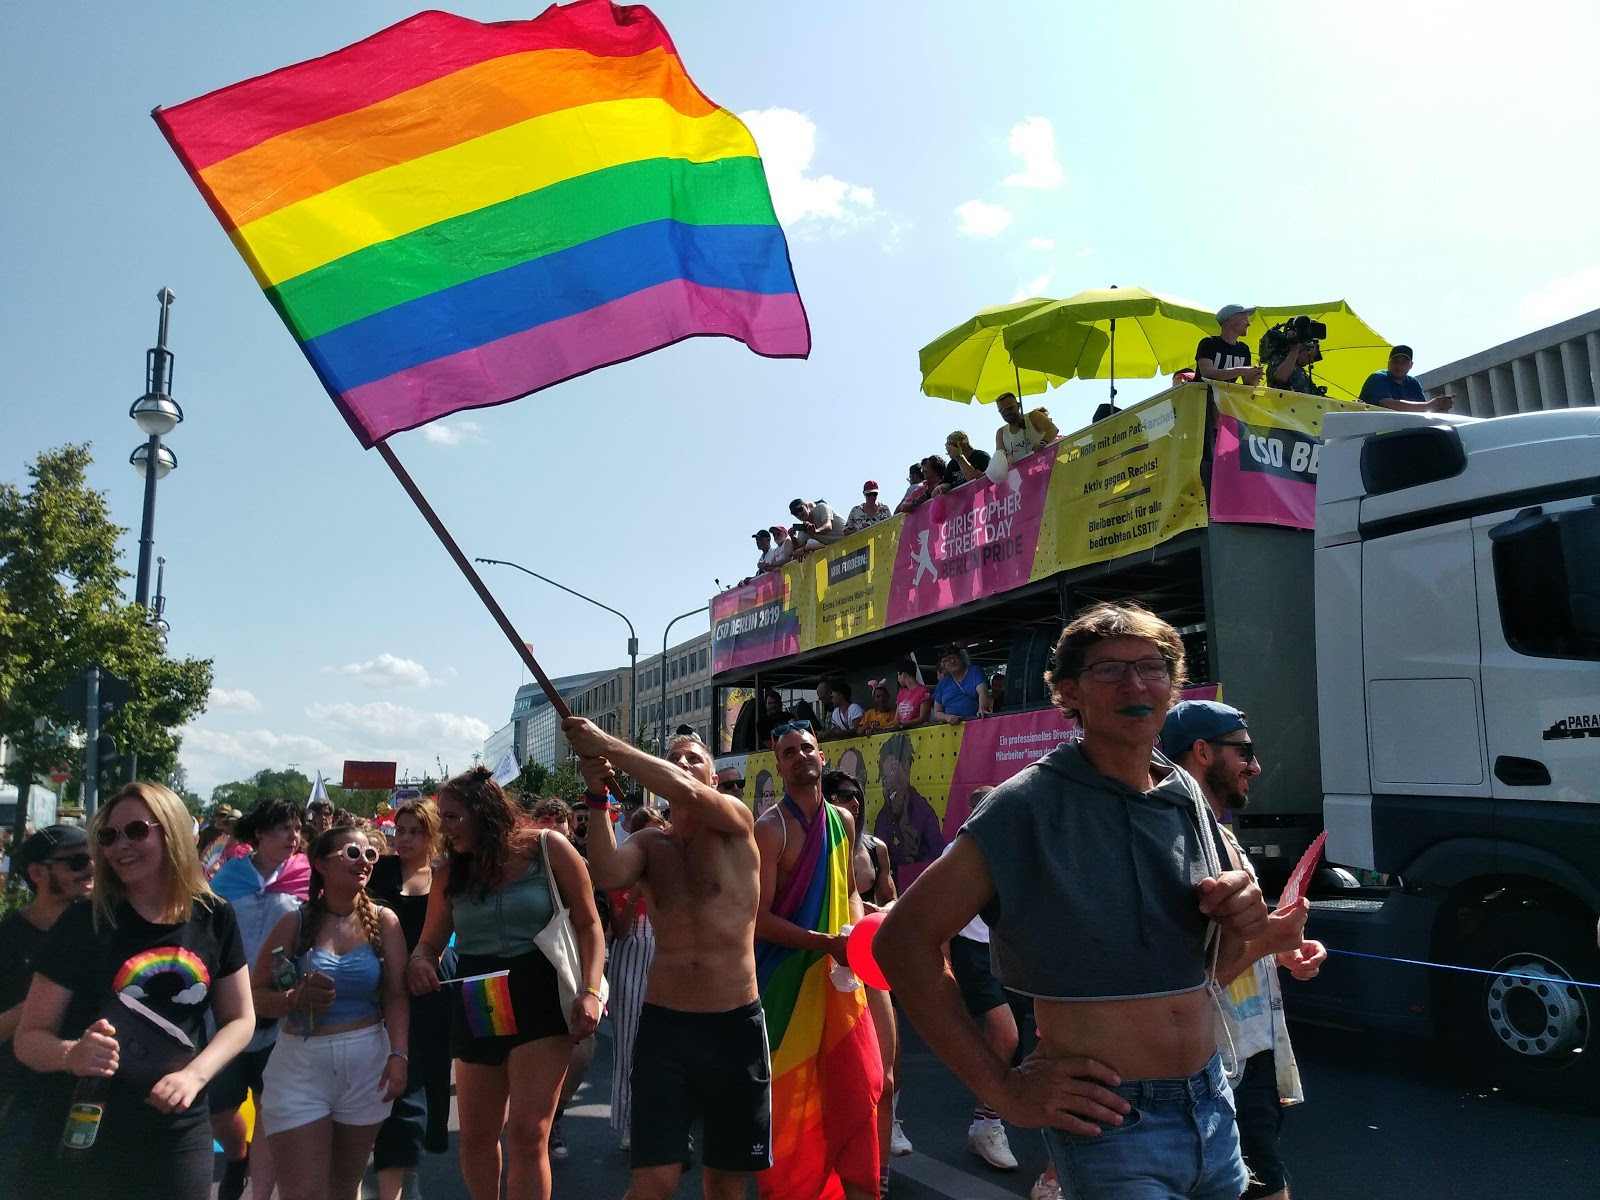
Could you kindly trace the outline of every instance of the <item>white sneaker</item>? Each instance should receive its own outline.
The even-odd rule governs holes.
[[[1011,1150],[1001,1120],[974,1120],[969,1129],[967,1144],[969,1151],[979,1156],[993,1169],[1006,1171],[1015,1170],[1018,1164]]]
[[[1045,1175],[1041,1175],[1032,1188],[1029,1195],[1031,1200],[1063,1200],[1063,1194],[1058,1181]]]
[[[913,1151],[913,1145],[904,1133],[901,1122],[897,1119],[892,1122],[890,1145],[890,1152],[892,1156],[900,1157],[910,1155]]]

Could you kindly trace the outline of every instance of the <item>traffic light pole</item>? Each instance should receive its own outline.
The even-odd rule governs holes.
[[[99,696],[99,667],[92,666],[87,670],[86,693],[86,740],[82,790],[85,821],[92,819],[98,806],[100,701]]]

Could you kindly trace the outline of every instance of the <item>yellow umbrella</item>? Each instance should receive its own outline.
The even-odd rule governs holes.
[[[983,309],[976,316],[945,332],[918,352],[924,394],[970,404],[974,398],[985,404],[1008,392],[1019,396],[1039,393],[1064,381],[1063,377],[1045,372],[1021,369],[1012,361],[1001,336],[1006,325],[1055,302],[1042,297]]]
[[[1111,381],[1111,401],[1115,404],[1115,377],[1146,377],[1175,371],[1194,363],[1196,346],[1203,336],[1219,332],[1214,315],[1194,305],[1135,287],[1092,289],[1040,308],[1004,328],[1004,341],[1018,367],[1084,379],[1106,378]]]
[[[1374,371],[1386,369],[1391,344],[1356,315],[1344,300],[1311,304],[1256,307],[1243,338],[1254,354],[1258,350],[1261,338],[1268,328],[1302,313],[1327,325],[1328,334],[1320,343],[1322,360],[1310,369],[1316,382],[1327,387],[1330,397],[1358,400],[1363,381]]]

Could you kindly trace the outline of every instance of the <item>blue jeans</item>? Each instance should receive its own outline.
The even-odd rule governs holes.
[[[1121,1126],[1105,1126],[1097,1137],[1079,1136],[1055,1128],[1044,1130],[1046,1146],[1057,1171],[1065,1200],[1238,1200],[1249,1180],[1240,1154],[1233,1099],[1217,1054],[1202,1069],[1187,1078],[1127,1081],[1113,1090],[1133,1106]]]

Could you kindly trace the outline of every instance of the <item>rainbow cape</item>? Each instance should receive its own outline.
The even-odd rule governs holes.
[[[525,21],[484,24],[436,11],[424,12],[353,45],[157,112],[153,116],[364,447],[455,411],[506,402],[575,376],[697,335],[728,335],[769,357],[805,357],[810,333],[755,143],[745,126],[695,87],[665,29],[648,8],[581,0]]]
[[[813,952],[793,950],[758,940],[756,946],[758,980],[772,1054],[772,1167],[757,1176],[761,1200],[843,1200],[842,1179],[876,1193],[878,1183],[877,1104],[884,1085],[879,1048],[863,990],[839,992],[828,979],[833,958]],[[849,920],[851,850],[839,812],[825,802],[808,830],[796,868],[773,902],[773,913],[806,929],[836,935]]]

